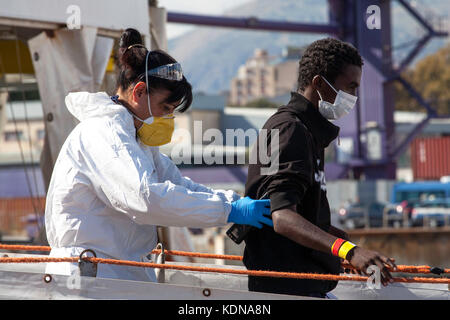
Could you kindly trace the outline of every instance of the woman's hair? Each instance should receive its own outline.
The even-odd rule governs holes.
[[[128,28],[122,35],[119,44],[119,48],[116,57],[116,65],[119,70],[116,89],[127,90],[130,86],[134,85],[141,81],[145,82],[145,73],[146,59],[148,51],[145,47],[140,33],[136,29]],[[190,106],[192,102],[192,88],[190,84],[184,76],[181,81],[169,80],[149,75],[148,78],[150,92],[159,89],[167,89],[170,93],[166,101],[171,104],[180,100],[182,101],[177,111],[182,112],[186,111]],[[148,70],[167,64],[176,63],[177,61],[165,52],[161,50],[155,50],[149,52],[148,63]]]

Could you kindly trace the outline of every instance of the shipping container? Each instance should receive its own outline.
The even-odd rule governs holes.
[[[25,235],[27,232],[27,217],[36,215],[40,216],[44,216],[45,200],[44,196],[37,198],[0,198],[0,234],[5,235]]]
[[[439,180],[441,177],[450,175],[450,136],[446,136],[444,137],[438,137],[416,138],[411,145],[411,163],[413,172],[414,180]]]

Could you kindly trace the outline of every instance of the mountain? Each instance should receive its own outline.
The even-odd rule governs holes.
[[[209,27],[197,27],[191,31],[169,41],[168,45],[170,54],[182,64],[184,72],[196,91],[215,93],[229,89],[230,81],[236,74],[239,67],[251,56],[256,48],[266,49],[271,56],[278,57],[286,46],[304,46],[327,35],[287,33],[258,31],[248,31],[236,29]],[[328,8],[326,0],[255,0],[228,11],[223,16],[244,17],[257,16],[258,18],[282,21],[321,23],[328,23]],[[394,4],[392,8],[393,22],[393,39],[394,49],[397,45],[401,46],[394,51],[394,58],[402,58],[412,49],[411,45],[402,45],[417,38],[419,26],[414,24],[402,8]],[[441,12],[449,12],[449,0],[421,0],[422,4]],[[443,45],[445,39],[434,40],[422,51],[421,56],[434,52]]]

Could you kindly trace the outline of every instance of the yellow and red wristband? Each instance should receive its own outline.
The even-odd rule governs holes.
[[[337,238],[331,247],[332,254],[335,256],[338,256],[343,259],[346,259],[348,252],[355,247],[356,247],[356,245],[350,242],[340,238]]]

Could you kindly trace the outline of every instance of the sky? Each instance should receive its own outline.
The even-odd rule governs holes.
[[[158,0],[158,7],[163,7],[167,9],[167,11],[185,13],[212,15],[220,15],[225,11],[232,8],[251,1],[252,0]],[[183,24],[167,23],[167,36],[169,40],[182,34],[194,28],[194,26]]]

